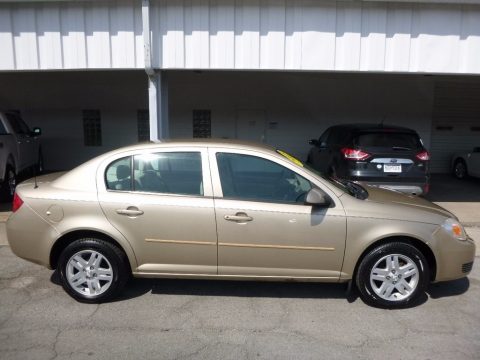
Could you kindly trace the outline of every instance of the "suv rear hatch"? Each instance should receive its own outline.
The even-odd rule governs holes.
[[[402,131],[387,128],[377,130],[361,131],[354,134],[352,141],[354,149],[359,150],[366,155],[362,159],[351,163],[356,169],[350,169],[355,171],[362,181],[373,181],[392,182],[401,181],[424,182],[428,171],[429,156],[421,141],[420,137],[414,132]]]

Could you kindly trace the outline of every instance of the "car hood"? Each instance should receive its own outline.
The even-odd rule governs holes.
[[[454,214],[443,208],[419,196],[407,195],[394,190],[389,190],[371,186],[364,184],[360,184],[366,188],[369,194],[368,198],[365,201],[369,203],[383,204],[392,206],[392,210],[390,214],[399,219],[404,220],[409,220],[432,223],[440,223],[446,218],[454,218],[458,220]],[[394,207],[396,211],[392,211]]]

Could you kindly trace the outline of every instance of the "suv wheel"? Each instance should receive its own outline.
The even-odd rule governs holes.
[[[12,201],[13,197],[17,183],[17,180],[15,172],[12,166],[8,165],[6,168],[6,170],[4,178],[4,182],[2,185],[1,193],[2,200],[8,201]]]
[[[467,176],[468,172],[466,163],[461,159],[457,160],[456,159],[454,166],[454,174],[457,179],[463,179]]]
[[[92,238],[83,238],[75,241],[67,246],[61,254],[59,260],[59,265],[60,279],[63,287],[67,293],[80,302],[93,303],[105,302],[118,294],[124,286],[129,276],[126,256],[119,248],[103,240]]]
[[[356,283],[362,298],[367,303],[376,306],[390,308],[397,308],[404,307],[418,299],[425,291],[428,284],[429,274],[428,265],[424,256],[419,250],[410,244],[397,242],[381,245],[371,250],[363,259],[360,264],[357,272]]]

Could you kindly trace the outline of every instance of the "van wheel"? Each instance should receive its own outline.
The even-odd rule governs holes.
[[[61,283],[65,291],[76,300],[87,303],[99,303],[107,301],[115,297],[123,288],[129,277],[127,261],[125,254],[117,247],[105,241],[94,238],[84,238],[75,241],[67,246],[60,255],[59,262],[59,270]]]
[[[454,168],[454,176],[458,179],[464,179],[468,175],[468,171],[466,163],[461,159],[459,159],[455,161]]]
[[[415,247],[406,243],[396,242],[381,245],[371,250],[363,259],[358,268],[356,279],[356,283],[362,299],[370,305],[387,308],[399,308],[407,306],[419,298],[425,291],[428,285],[429,273],[428,263],[422,253]]]

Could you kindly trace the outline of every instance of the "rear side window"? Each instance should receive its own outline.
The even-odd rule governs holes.
[[[390,148],[395,147],[399,147],[407,149],[417,149],[422,147],[420,140],[417,134],[407,133],[379,132],[371,133],[360,134],[355,136],[353,141],[355,146],[364,147],[385,147]]]
[[[131,157],[126,157],[121,159],[120,159],[113,162],[107,167],[106,172],[106,183],[107,189],[114,190],[125,191],[129,191],[132,189],[131,168]]]
[[[137,155],[134,158],[134,191],[198,196],[203,196],[202,164],[200,152],[165,152],[163,153],[156,153]]]

